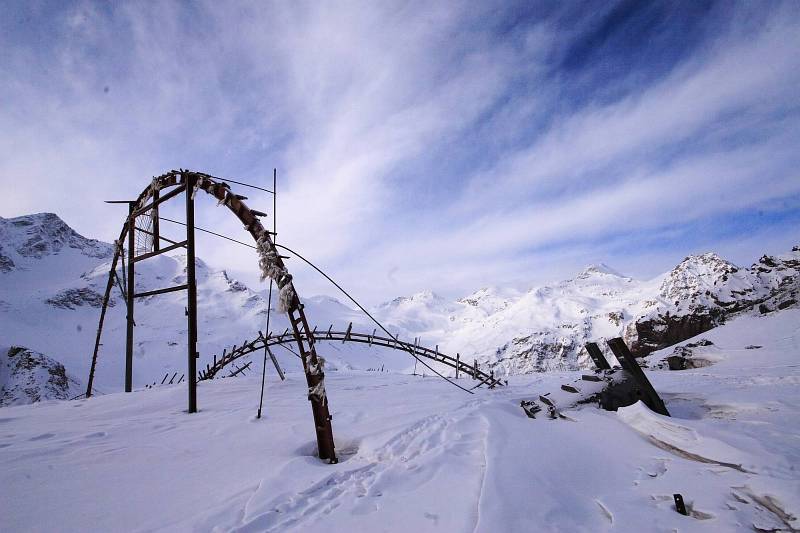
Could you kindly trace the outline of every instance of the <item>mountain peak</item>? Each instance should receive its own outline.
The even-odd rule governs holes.
[[[377,307],[383,309],[391,309],[401,307],[407,307],[413,305],[419,305],[428,306],[432,304],[440,304],[445,303],[445,299],[441,296],[430,290],[426,289],[413,294],[409,296],[401,296],[378,305]]]
[[[410,298],[413,301],[428,301],[443,300],[443,298],[431,290],[426,289],[412,295]]]
[[[687,256],[672,270],[668,273],[661,284],[660,291],[661,296],[667,300],[673,302],[703,293],[711,294],[717,292],[728,280],[732,276],[745,277],[737,266],[713,252],[708,252],[703,254]],[[745,278],[741,281],[746,283]]]
[[[40,259],[46,256],[60,253],[64,249],[75,249],[85,256],[102,259],[109,257],[113,251],[112,245],[84,237],[74,230],[56,214],[45,212],[11,218],[7,219],[0,217],[0,237],[3,242],[3,257],[6,263],[13,265],[15,261],[34,259]]]
[[[707,252],[702,254],[695,254],[685,257],[675,268],[679,268],[682,266],[705,265],[731,267],[738,270],[738,268],[730,262],[723,258],[715,252]]]
[[[586,279],[592,276],[598,275],[611,276],[623,278],[628,277],[604,263],[599,263],[586,266],[577,276],[578,279]]]

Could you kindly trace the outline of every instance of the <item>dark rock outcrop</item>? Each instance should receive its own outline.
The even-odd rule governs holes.
[[[652,303],[651,310],[627,325],[625,337],[634,355],[641,358],[654,351],[677,343],[712,329],[738,313],[755,310],[762,314],[795,306],[800,298],[800,247],[795,246],[790,254],[779,256],[764,256],[748,269],[742,269],[711,253],[698,256],[689,256],[666,276],[660,288],[659,300]]]
[[[0,406],[26,404],[51,399],[69,399],[79,393],[81,387],[79,382],[67,373],[63,364],[41,353],[19,346],[11,346],[6,353],[0,355],[0,365],[2,365],[2,383],[0,383]]]
[[[46,303],[58,308],[74,310],[76,307],[80,307],[86,305],[91,307],[98,308],[102,306],[103,296],[94,290],[87,288],[73,288],[61,291],[53,297],[47,299]],[[109,298],[109,307],[114,307],[116,303],[113,298]]]

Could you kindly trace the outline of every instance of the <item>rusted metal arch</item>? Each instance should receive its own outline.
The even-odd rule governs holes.
[[[478,387],[485,383],[491,388],[503,383],[494,377],[493,370],[490,374],[480,370],[456,357],[449,356],[433,349],[403,341],[377,335],[354,332],[349,328],[345,331],[320,331],[315,328],[311,333],[314,343],[321,341],[331,341],[352,342],[379,346],[392,349],[404,351],[436,361],[467,375],[479,381]],[[269,335],[265,338],[261,332],[255,340],[245,342],[239,347],[234,346],[230,353],[226,350],[221,357],[214,356],[214,363],[199,372],[198,381],[212,379],[229,364],[256,351],[272,346],[290,343],[295,337],[288,331],[278,335]]]
[[[333,463],[337,462],[327,399],[324,386],[324,373],[315,349],[312,335],[299,298],[281,257],[274,245],[270,232],[264,228],[259,219],[264,214],[251,209],[244,203],[245,197],[232,193],[228,184],[222,179],[203,173],[180,169],[171,171],[153,178],[151,182],[131,204],[129,216],[124,226],[119,243],[130,229],[130,224],[135,224],[136,217],[147,213],[162,203],[183,192],[193,197],[198,190],[203,190],[218,200],[219,204],[227,207],[242,223],[255,242],[270,253],[272,263],[284,274],[275,280],[279,290],[284,289],[291,297],[286,306],[294,340],[297,344],[306,375],[316,432],[320,458],[329,460]],[[111,291],[117,262],[121,253],[121,245],[117,244],[101,312],[101,318],[91,366],[90,383],[93,377],[102,330],[102,325]],[[171,187],[175,187],[162,195],[161,191]],[[127,298],[134,298],[131,293]]]

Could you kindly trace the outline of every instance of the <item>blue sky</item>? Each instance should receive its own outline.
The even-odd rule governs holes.
[[[4,2],[0,7],[0,172],[2,217],[53,210],[84,235],[110,240],[119,232],[123,212],[101,200],[135,197],[152,176],[179,166],[266,185],[278,167],[278,239],[310,257],[370,304],[427,288],[457,297],[487,285],[529,286],[570,276],[588,263],[604,262],[630,275],[646,279],[669,269],[689,253],[714,250],[742,265],[800,243],[800,5],[796,2],[360,2]],[[203,237],[199,256],[255,285],[256,262],[251,251]],[[242,229],[209,199],[200,208],[199,223],[241,238]],[[301,294],[331,292],[317,276],[290,260]],[[255,208],[267,211],[272,199],[244,190]]]

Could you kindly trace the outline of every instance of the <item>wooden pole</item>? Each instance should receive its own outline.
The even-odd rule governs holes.
[[[195,218],[193,193],[195,177],[189,173],[184,173],[186,204],[186,213],[187,285],[188,300],[187,307],[188,337],[187,355],[188,363],[187,373],[189,377],[187,381],[188,387],[188,412],[194,414],[197,410],[197,403],[196,392],[197,378],[196,361],[198,356],[197,349],[197,294],[195,260],[195,247],[194,228]]]
[[[160,239],[159,216],[159,210],[158,203],[160,192],[158,189],[154,189],[152,197],[153,197],[154,205],[151,216],[152,222],[153,246],[152,251],[160,251]]]
[[[125,378],[125,392],[132,392],[132,387],[133,343],[134,343],[134,316],[135,272],[134,260],[135,254],[135,219],[134,212],[135,202],[129,202],[129,208],[128,231],[128,243],[127,296],[126,339]]]

